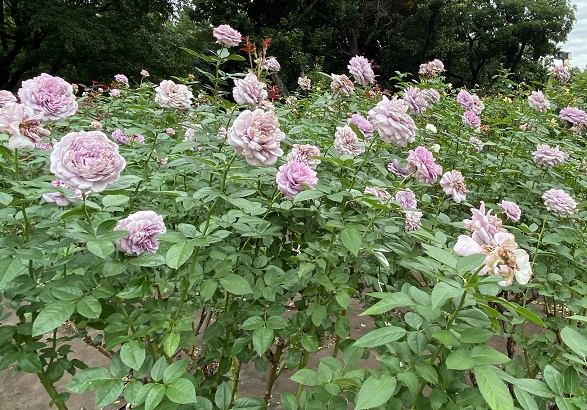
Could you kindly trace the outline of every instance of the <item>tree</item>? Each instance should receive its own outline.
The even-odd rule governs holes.
[[[86,80],[128,69],[140,69],[151,48],[145,40],[145,34],[160,31],[164,23],[173,15],[174,7],[172,0],[3,0],[0,10],[0,40],[2,49],[0,55],[0,87],[7,89],[14,89],[25,74],[36,74],[43,70],[54,74],[65,73],[79,80]]]

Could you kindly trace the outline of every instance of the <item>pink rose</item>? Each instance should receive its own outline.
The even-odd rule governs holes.
[[[56,121],[64,119],[74,115],[78,107],[71,84],[58,77],[54,77],[44,73],[29,80],[24,81],[18,93],[21,102],[34,110],[34,112],[43,114],[42,121]]]
[[[410,143],[414,142],[417,128],[413,120],[407,112],[408,108],[404,101],[395,97],[391,100],[384,96],[381,101],[372,109],[368,113],[367,118],[378,132],[382,139],[384,141],[400,147],[405,147]]]
[[[370,63],[365,57],[361,56],[356,56],[351,59],[347,67],[357,83],[363,86],[366,86],[375,81],[375,75],[372,68]]]
[[[126,254],[132,256],[137,256],[145,252],[156,252],[159,245],[159,240],[155,238],[156,235],[165,233],[166,229],[162,217],[153,211],[139,211],[129,215],[127,218],[121,219],[113,230],[115,231],[122,230],[129,231],[129,235],[115,241],[117,248]]]
[[[188,90],[187,86],[183,84],[176,84],[170,80],[163,80],[158,87],[155,88],[156,93],[155,100],[161,107],[176,109],[188,109],[191,105],[191,100],[193,96],[192,92]]]
[[[8,146],[12,149],[20,149],[31,150],[35,148],[36,144],[42,142],[43,137],[50,135],[49,131],[41,127],[40,120],[43,116],[43,113],[35,113],[31,108],[21,104],[12,103],[0,108],[0,132],[4,132],[10,135]]]
[[[99,131],[82,131],[69,133],[56,143],[50,156],[50,171],[70,187],[79,189],[83,191],[99,192],[104,190],[107,185],[117,181],[126,164],[125,160],[118,152],[118,145],[112,141],[103,133]]]
[[[218,40],[215,42],[225,47],[229,47],[238,46],[240,43],[242,38],[241,33],[234,29],[229,25],[225,24],[217,27],[213,29],[213,36]]]
[[[266,90],[265,91],[266,84],[258,80],[258,79],[254,72],[250,71],[243,79],[238,79],[234,80],[235,86],[233,89],[233,97],[238,104],[246,104],[253,108],[259,105],[262,101],[266,99],[268,94]]]
[[[318,182],[317,173],[304,162],[291,161],[279,167],[276,177],[276,181],[279,191],[291,199],[294,199],[298,193],[305,190],[305,186],[312,188]]]

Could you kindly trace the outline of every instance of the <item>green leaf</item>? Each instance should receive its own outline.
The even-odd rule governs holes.
[[[220,279],[220,284],[230,293],[236,295],[244,295],[252,293],[252,289],[250,285],[245,278],[234,274],[227,274],[226,276]]]
[[[86,393],[98,387],[110,379],[110,373],[106,368],[100,367],[86,368],[80,372],[75,374],[65,387],[72,392],[81,394]]]
[[[420,361],[415,364],[415,368],[417,373],[426,381],[434,385],[438,384],[438,376],[437,372],[432,365],[424,361]]]
[[[360,316],[365,315],[373,315],[382,314],[401,306],[412,306],[414,302],[409,295],[401,292],[390,294],[386,294],[385,298],[381,300],[360,314]]]
[[[355,410],[363,410],[378,407],[386,403],[393,395],[397,382],[395,378],[387,375],[382,375],[378,378],[371,376],[366,379],[362,385],[357,395]]]
[[[569,327],[565,327],[560,334],[563,341],[571,350],[585,360],[587,356],[587,339],[575,330]]]
[[[128,202],[130,198],[128,196],[124,195],[105,195],[102,199],[102,203],[104,207],[109,207],[116,206],[124,204]]]
[[[196,410],[213,410],[213,406],[211,401],[206,398],[201,396],[197,396],[196,398],[196,402],[194,408]]]
[[[28,373],[40,373],[44,370],[40,359],[38,355],[34,352],[30,352],[19,358],[18,362],[18,366],[24,371]]]
[[[102,311],[102,306],[99,300],[91,295],[89,295],[76,302],[76,308],[78,312],[85,317],[91,319],[98,319]]]
[[[0,260],[0,291],[9,283],[16,277],[24,273],[25,271],[25,267],[22,262],[20,258],[16,258],[3,256]]]
[[[298,405],[297,400],[294,394],[287,392],[283,392],[281,396],[281,403],[285,410],[298,410]]]
[[[431,294],[432,310],[442,306],[445,302],[452,298],[458,297],[462,296],[464,290],[461,288],[456,288],[444,282],[438,282],[434,287]]]
[[[459,259],[456,266],[456,269],[459,273],[464,274],[477,269],[483,264],[485,259],[487,255],[483,254],[475,254],[466,256]]]
[[[243,397],[245,398],[240,398],[236,400],[231,408],[233,410],[265,410],[267,406],[263,400],[259,398],[251,397]]]
[[[319,341],[316,335],[310,333],[306,333],[302,335],[301,340],[302,347],[307,351],[311,353],[314,353],[318,351],[319,347]]]
[[[32,337],[38,336],[53,330],[65,323],[75,311],[75,301],[56,301],[46,306],[42,309],[32,325]]]
[[[485,342],[493,336],[493,332],[485,329],[473,328],[466,328],[461,334],[461,340],[460,338],[461,343],[470,343],[474,344],[481,343]]]
[[[379,346],[398,340],[406,335],[407,331],[405,329],[395,326],[386,326],[386,327],[374,330],[366,334],[354,343],[354,346],[361,347],[374,347]]]
[[[177,269],[185,263],[189,259],[193,252],[195,248],[193,244],[189,243],[176,243],[170,247],[166,255],[165,259],[168,266],[173,269]]]
[[[444,346],[455,347],[460,345],[459,341],[453,333],[448,329],[439,330],[432,332],[431,336],[441,342]]]
[[[183,376],[187,368],[188,364],[187,359],[182,359],[182,360],[175,362],[168,366],[168,367],[165,371],[163,376],[163,380],[165,384],[170,384],[179,379]]]
[[[362,238],[360,234],[355,230],[351,228],[344,228],[340,234],[340,238],[344,246],[355,256],[357,256],[362,244]]]
[[[289,378],[299,384],[307,386],[316,386],[318,378],[316,371],[309,369],[305,368],[301,369]]]
[[[475,377],[477,381],[480,392],[487,403],[492,410],[514,410],[514,405],[513,400],[505,384],[498,375],[493,366],[489,365],[481,365],[479,366],[475,366],[474,371]]]
[[[307,189],[303,191],[302,191],[297,194],[293,200],[293,202],[300,202],[306,200],[310,200],[317,199],[323,196],[324,196],[324,192],[312,189]]]
[[[107,381],[100,387],[96,393],[95,401],[96,407],[101,407],[106,406],[111,403],[118,399],[124,388],[124,383],[120,380],[112,379]]]
[[[160,382],[163,378],[164,371],[167,369],[167,362],[165,358],[166,357],[160,357],[153,365],[151,369],[151,377],[154,382]]]
[[[144,362],[146,355],[145,350],[143,346],[139,341],[135,340],[131,340],[123,345],[121,348],[121,352],[120,356],[123,363],[135,370],[139,370]]]
[[[457,265],[457,260],[455,256],[449,252],[443,249],[433,246],[426,244],[422,244],[427,253],[430,257],[455,270]]]
[[[477,345],[469,352],[469,356],[475,361],[475,364],[502,364],[510,361],[508,356],[498,351],[494,348],[488,345]]]
[[[216,391],[214,401],[217,407],[221,410],[225,410],[229,408],[232,398],[232,390],[227,382],[222,382],[218,387]]]
[[[86,244],[87,249],[92,253],[100,258],[104,259],[110,255],[114,250],[114,246],[111,241],[101,240],[96,241],[88,241]]]
[[[546,365],[543,371],[543,377],[546,383],[555,394],[555,395],[562,396],[564,393],[563,383],[563,379],[562,374],[551,365]]]
[[[180,404],[187,404],[192,403],[196,401],[196,393],[194,385],[190,381],[186,379],[180,378],[167,386],[166,390],[166,394],[169,399],[174,402]]]
[[[145,405],[145,410],[154,410],[159,404],[163,400],[165,393],[165,387],[160,384],[156,384],[150,383],[142,387],[147,389],[146,395],[144,401]],[[138,396],[142,395],[140,390]]]
[[[145,252],[140,255],[136,257],[132,257],[128,259],[129,263],[136,266],[147,267],[154,267],[161,266],[165,265],[165,258],[161,255],[149,252]]]
[[[274,340],[274,331],[265,326],[261,327],[253,331],[253,346],[258,355],[262,356],[272,344]]]
[[[475,366],[475,361],[469,356],[468,352],[459,349],[452,352],[449,355],[446,359],[446,365],[448,369],[455,370],[462,370],[471,369]]]
[[[529,393],[522,389],[517,386],[514,386],[514,393],[521,407],[525,410],[537,410],[539,409],[533,397]]]
[[[163,340],[163,346],[164,352],[167,357],[172,357],[175,353],[179,345],[180,341],[180,335],[172,332],[166,335]]]
[[[13,198],[11,195],[3,192],[0,192],[0,204],[7,206],[12,202]]]

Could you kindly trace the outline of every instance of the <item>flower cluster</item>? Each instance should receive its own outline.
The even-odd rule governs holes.
[[[438,75],[442,71],[444,70],[444,65],[441,60],[436,59],[427,63],[420,64],[419,69],[419,74],[429,78],[432,78]]]
[[[130,256],[137,256],[146,252],[156,252],[159,245],[159,241],[155,236],[166,232],[166,228],[162,217],[153,211],[137,211],[118,221],[113,231],[129,231],[128,235],[115,241],[117,248],[121,251]]]
[[[558,66],[556,66],[551,69],[551,73],[556,80],[561,84],[564,85],[570,80],[571,76],[570,72],[566,66],[562,65]]]
[[[484,104],[477,95],[471,94],[465,90],[461,90],[457,95],[456,99],[461,106],[463,110],[468,111],[472,111],[479,116],[485,107]]]
[[[368,119],[384,141],[400,147],[405,147],[410,143],[415,141],[417,127],[412,119],[407,112],[408,108],[404,101],[395,97],[391,100],[384,96],[381,101],[373,108],[368,113]]]
[[[278,119],[274,112],[257,109],[253,111],[245,110],[239,115],[230,129],[227,135],[227,141],[231,146],[235,147],[236,152],[244,157],[249,164],[257,166],[265,166],[274,164],[283,153],[279,143],[285,138],[285,133],[280,130]]]
[[[243,79],[238,79],[234,80],[235,86],[233,89],[233,97],[238,104],[246,104],[253,108],[259,106],[261,102],[267,98],[268,94],[266,90],[266,84],[258,80],[258,79],[254,72],[250,71]]]

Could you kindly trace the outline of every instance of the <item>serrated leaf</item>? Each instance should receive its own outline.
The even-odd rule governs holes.
[[[564,327],[560,334],[563,341],[571,350],[585,360],[587,356],[587,339],[577,331],[569,327]]]
[[[246,279],[240,276],[233,274],[228,274],[219,280],[221,285],[230,293],[236,295],[244,295],[252,293],[252,289],[250,285]]]
[[[344,228],[340,234],[340,238],[344,246],[355,256],[357,256],[362,244],[362,238],[360,234],[355,230],[351,228]]]
[[[146,386],[153,386],[149,390],[146,396],[144,403],[145,410],[154,410],[159,404],[163,400],[165,393],[165,386],[158,384],[150,384]]]
[[[102,306],[99,300],[91,295],[89,295],[76,302],[76,308],[78,312],[85,317],[91,319],[98,319],[102,311]]]
[[[309,333],[307,333],[302,335],[301,340],[302,347],[307,351],[311,353],[317,352],[319,348],[319,341],[316,335]]]
[[[124,195],[105,195],[102,199],[102,203],[104,207],[108,207],[121,205],[126,203],[128,202],[130,198],[128,196]]]
[[[165,393],[170,400],[176,403],[181,404],[187,404],[195,402],[196,398],[196,393],[194,385],[190,381],[186,379],[180,378],[167,386]]]
[[[144,362],[146,355],[145,350],[143,346],[139,341],[135,340],[131,340],[123,345],[120,351],[120,355],[122,362],[131,368],[135,370],[139,370]]]
[[[180,341],[180,335],[172,332],[166,335],[163,340],[163,346],[164,352],[167,357],[172,357],[175,353],[179,345]]]
[[[486,255],[484,254],[471,254],[473,255],[466,256],[459,259],[456,266],[456,270],[460,273],[464,274],[475,270],[481,266],[484,262]]]
[[[145,252],[140,255],[136,257],[132,257],[128,259],[129,263],[136,266],[147,267],[154,267],[161,266],[165,265],[165,258],[161,255],[149,252]]]
[[[163,378],[164,371],[167,369],[167,362],[165,358],[166,357],[160,357],[153,365],[151,369],[151,375],[152,381],[156,382],[160,382]]]
[[[442,306],[449,299],[462,296],[464,290],[462,289],[456,288],[444,282],[438,282],[434,287],[431,294],[432,310]]]
[[[401,338],[406,335],[407,331],[405,329],[395,326],[386,326],[386,327],[378,329],[373,330],[363,336],[358,340],[354,344],[354,346],[361,347],[374,347],[383,345],[397,340]]]
[[[195,248],[193,244],[189,243],[176,243],[170,247],[165,257],[166,263],[169,267],[173,269],[177,269],[183,265],[191,256]]]
[[[475,366],[474,371],[475,377],[477,381],[479,389],[486,402],[492,410],[514,410],[514,405],[513,400],[505,384],[497,374],[493,366],[489,365],[481,365],[479,366]]]
[[[32,325],[32,336],[38,336],[53,330],[65,323],[75,311],[75,301],[56,301],[46,306],[42,309]]]
[[[427,254],[432,258],[453,269],[456,270],[457,264],[457,260],[455,256],[449,252],[443,249],[433,246],[426,244],[421,244],[425,249]]]
[[[508,356],[498,351],[494,348],[488,345],[476,345],[469,353],[469,357],[474,360],[476,364],[501,364],[511,361]]]
[[[475,361],[469,357],[468,353],[463,350],[455,350],[449,354],[449,355],[446,359],[446,365],[448,369],[455,370],[462,370],[471,369],[475,366]]]
[[[240,398],[235,401],[230,410],[264,410],[268,407],[263,400],[259,398],[251,397],[243,397],[245,398]]]
[[[299,384],[307,386],[316,386],[318,377],[316,371],[309,369],[305,368],[300,370],[290,377],[291,380]]]
[[[543,371],[543,377],[545,382],[556,395],[561,396],[564,394],[562,374],[551,365],[546,365]]]
[[[72,392],[81,394],[86,393],[96,388],[103,383],[110,379],[110,373],[106,368],[98,367],[94,367],[85,369],[75,374],[65,387]]]
[[[99,257],[99,258],[104,259],[110,255],[114,250],[114,246],[111,241],[101,240],[96,241],[88,241],[86,244],[87,249],[93,254]]]
[[[493,336],[493,332],[485,329],[473,328],[468,328],[461,332],[461,337],[460,339],[461,343],[470,343],[474,344],[481,343],[485,342]]]
[[[173,363],[169,365],[165,371],[163,376],[163,380],[165,384],[169,384],[181,378],[185,372],[187,368],[188,364],[187,360],[183,359]]]
[[[364,381],[357,395],[355,410],[364,410],[374,408],[385,404],[393,395],[397,382],[395,378],[387,375],[382,375],[378,378],[371,376]]]
[[[435,370],[433,366],[426,362],[420,361],[415,364],[415,368],[417,373],[425,380],[430,383],[434,385],[438,384],[438,374],[436,370]]]
[[[539,409],[533,397],[528,393],[524,390],[518,387],[519,386],[514,386],[514,393],[519,404],[525,410],[537,410]]]

